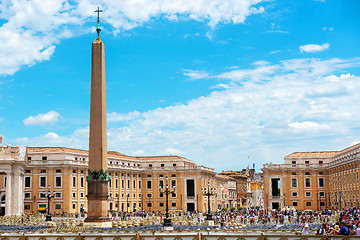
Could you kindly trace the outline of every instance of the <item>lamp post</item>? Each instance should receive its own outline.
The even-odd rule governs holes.
[[[151,194],[146,195],[148,196],[149,200],[149,205],[148,203],[149,211],[150,213],[151,211]]]
[[[55,191],[53,191],[53,195],[51,197],[50,186],[49,184],[48,189],[47,195],[48,201],[48,209],[46,217],[46,221],[52,221],[52,218],[50,212],[50,199],[54,197],[55,195]],[[44,195],[47,193],[43,192]]]
[[[216,189],[211,188],[210,190],[210,183],[208,180],[208,187],[207,189],[205,188],[202,189],[203,195],[208,197],[208,213],[206,219],[207,220],[213,220],[210,207],[210,196],[212,196],[216,195]]]
[[[129,211],[128,212],[129,205],[128,200],[130,196],[129,192],[126,196],[127,198],[126,203],[127,203],[126,207],[128,207],[126,209],[128,213]]]
[[[166,196],[166,212],[163,226],[166,227],[170,227],[172,226],[171,219],[169,217],[168,199],[168,195],[171,194],[175,193],[176,186],[174,184],[173,189],[173,191],[169,190],[168,179],[167,175],[166,177],[166,181],[165,190],[163,191],[161,191],[163,186],[159,185],[159,192],[165,194]]]

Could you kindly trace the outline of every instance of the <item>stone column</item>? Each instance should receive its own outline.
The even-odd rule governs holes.
[[[8,216],[12,215],[12,172],[8,173],[7,172],[6,179],[6,193],[5,210],[5,215]]]
[[[92,43],[92,58],[91,81],[91,92],[90,115],[90,125],[89,148],[89,175],[87,179],[88,183],[88,193],[87,197],[88,201],[88,216],[86,220],[88,222],[103,222],[108,220],[107,214],[108,208],[108,190],[107,161],[107,140],[106,117],[106,94],[105,71],[105,48],[104,44],[99,37]]]
[[[15,215],[20,216],[24,211],[24,188],[23,183],[24,179],[22,173],[21,175],[20,169],[17,169],[14,173],[13,179],[12,190],[12,199],[11,197],[12,204],[11,209],[12,207],[12,215]]]

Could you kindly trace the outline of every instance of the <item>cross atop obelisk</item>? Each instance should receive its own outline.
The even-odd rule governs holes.
[[[108,180],[109,180],[107,168],[107,139],[106,116],[106,94],[105,71],[105,47],[99,36],[101,30],[100,27],[99,13],[103,11],[98,8],[95,12],[98,12],[97,29],[98,36],[92,44],[91,86],[90,118],[89,149],[89,157],[87,183],[88,181],[88,193],[87,197],[88,201],[88,216],[85,221],[88,222],[106,222],[109,220],[107,216],[108,208]]]
[[[93,12],[96,12],[97,14],[97,26],[96,30],[98,35],[98,39],[101,31],[100,24],[100,12],[104,12],[101,10],[100,10],[99,6],[98,9]]]

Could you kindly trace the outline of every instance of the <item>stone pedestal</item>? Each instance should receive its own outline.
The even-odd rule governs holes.
[[[108,181],[88,181],[88,196],[87,194],[88,202],[88,208],[89,210],[88,215],[85,221],[86,222],[105,222],[110,221],[110,219],[107,215],[108,206]]]

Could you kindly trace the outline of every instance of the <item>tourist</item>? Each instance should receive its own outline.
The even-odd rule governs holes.
[[[305,219],[302,219],[302,221],[299,226],[301,229],[301,233],[304,234],[309,234],[309,226]]]
[[[335,225],[333,230],[331,231],[329,235],[339,235],[340,233],[340,229],[339,225]]]
[[[356,231],[356,235],[359,236],[360,236],[360,221],[357,225]]]

